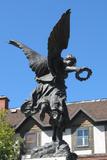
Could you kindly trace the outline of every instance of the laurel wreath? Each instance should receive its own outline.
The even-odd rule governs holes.
[[[75,76],[78,80],[83,81],[88,79],[92,74],[92,70],[86,67],[85,67],[83,68],[82,68],[78,71],[75,73]],[[84,71],[87,72],[87,76],[85,77],[81,77],[80,74],[84,72]]]

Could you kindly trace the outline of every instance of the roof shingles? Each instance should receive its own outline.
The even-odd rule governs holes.
[[[79,111],[82,111],[94,121],[96,122],[107,121],[107,100],[101,100],[99,101],[93,101],[87,102],[87,101],[83,103],[82,102],[78,103],[74,103],[67,105],[69,116],[71,121],[74,118]],[[7,120],[13,127],[20,126],[26,118],[24,114],[22,113],[21,112],[19,108],[15,113],[13,113],[10,111],[8,111],[7,118],[6,118]],[[49,123],[49,117],[46,113],[46,116],[43,122],[41,120],[40,122],[39,113],[36,114],[31,117],[36,120],[42,127],[45,127],[50,126]]]

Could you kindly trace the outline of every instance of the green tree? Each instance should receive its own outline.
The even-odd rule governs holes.
[[[0,111],[0,160],[16,160],[18,159],[19,151],[19,143],[18,138],[16,138],[14,129],[10,126],[10,125],[6,120],[6,111],[2,111],[4,110]]]

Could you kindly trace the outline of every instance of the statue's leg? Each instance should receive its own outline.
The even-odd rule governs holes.
[[[51,122],[52,126],[53,132],[52,140],[55,141],[56,141],[57,137],[57,132],[58,118],[58,112],[56,110],[52,110],[54,111],[51,111],[51,120],[52,124]]]
[[[63,115],[61,113],[59,116],[57,127],[57,132],[56,130],[58,141],[62,141],[63,139],[63,124],[64,126],[63,121]]]
[[[52,126],[53,130],[52,141],[56,142],[54,141],[56,141],[56,137],[57,127],[54,125]]]
[[[61,128],[58,128],[57,130],[57,134],[58,140],[59,142],[63,140],[63,132]]]
[[[63,137],[63,128],[57,123],[59,123],[57,119],[56,122],[52,125],[53,131],[52,140],[55,141],[58,139],[58,141],[62,141]],[[54,119],[54,121],[55,121],[55,120]]]

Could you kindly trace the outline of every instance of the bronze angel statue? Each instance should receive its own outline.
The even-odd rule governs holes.
[[[23,50],[24,54],[28,58],[30,67],[31,67],[32,71],[34,71],[36,75],[36,81],[38,82],[38,86],[34,91],[32,94],[32,99],[27,101],[22,105],[21,110],[28,116],[40,112],[40,119],[43,121],[45,117],[45,113],[47,113],[50,117],[50,122],[53,128],[53,132],[52,141],[56,141],[57,138],[60,141],[62,141],[62,134],[64,130],[69,119],[68,113],[66,105],[66,91],[65,80],[68,76],[68,72],[69,73],[75,72],[75,75],[77,79],[81,81],[84,80],[88,79],[92,73],[91,69],[84,67],[78,68],[80,67],[76,67],[76,58],[71,54],[67,55],[65,59],[61,57],[62,50],[67,48],[70,35],[70,10],[67,10],[61,17],[57,23],[54,27],[48,39],[48,56],[44,57],[17,40],[10,40],[9,43]],[[84,72],[84,71],[88,72],[86,77],[80,77],[80,73]]]

